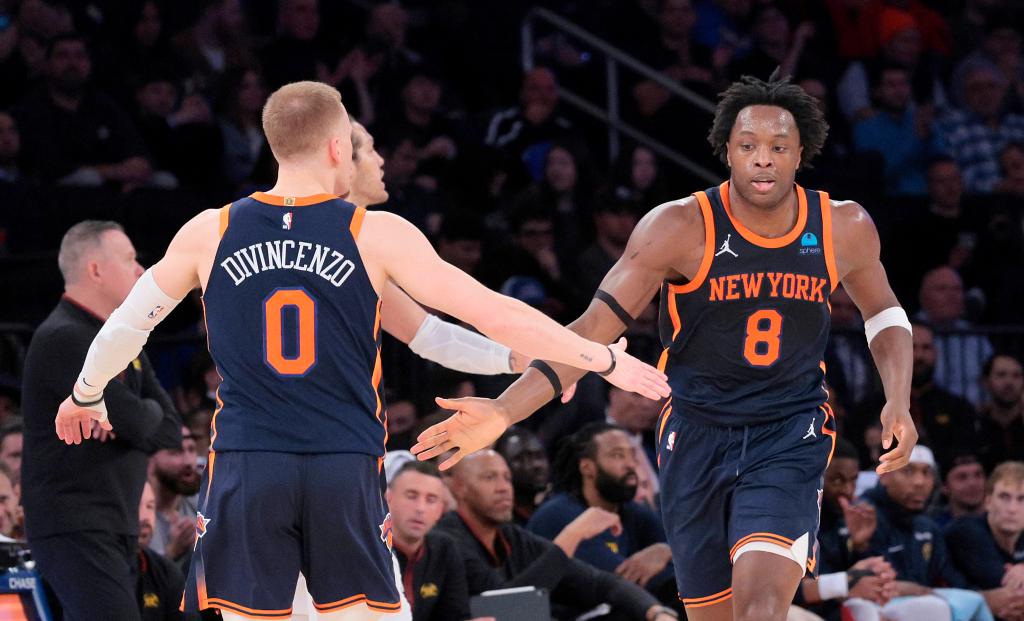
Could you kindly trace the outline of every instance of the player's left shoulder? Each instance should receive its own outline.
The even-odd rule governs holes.
[[[829,209],[831,214],[833,239],[837,247],[849,245],[855,246],[866,242],[871,243],[877,243],[878,234],[874,223],[868,211],[858,202],[851,200],[842,200],[830,199]]]

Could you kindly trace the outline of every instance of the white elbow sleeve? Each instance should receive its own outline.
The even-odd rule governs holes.
[[[908,317],[904,309],[898,306],[894,306],[886,309],[873,316],[865,321],[865,328],[866,338],[869,345],[876,336],[882,331],[890,327],[899,327],[903,328],[909,332],[912,332],[912,327]]]
[[[85,400],[92,400],[103,391],[107,383],[125,369],[129,363],[139,355],[152,330],[180,301],[172,298],[162,291],[153,278],[151,271],[147,270],[137,282],[125,300],[110,316],[94,339],[88,351],[84,365],[75,386],[76,395]]]
[[[409,344],[410,349],[419,356],[451,369],[472,374],[489,375],[511,373],[510,362],[511,349],[481,335],[456,325],[442,321],[438,317],[428,314]]]

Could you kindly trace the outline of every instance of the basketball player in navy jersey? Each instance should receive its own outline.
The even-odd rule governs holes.
[[[664,407],[657,426],[663,519],[673,554],[679,593],[691,621],[783,621],[803,574],[814,571],[823,475],[835,444],[834,419],[825,401],[823,356],[830,325],[828,296],[841,282],[866,319],[865,332],[888,398],[881,412],[884,448],[897,447],[882,456],[879,473],[904,467],[918,436],[909,413],[912,348],[910,325],[888,283],[881,263],[877,230],[862,206],[795,185],[795,172],[821,151],[828,127],[810,96],[787,81],[762,81],[747,77],[723,92],[708,140],[731,170],[728,182],[656,208],[639,222],[620,261],[607,274],[586,313],[569,327],[599,342],[612,342],[660,289],[663,351],[658,366],[669,375],[672,395]],[[506,426],[526,418],[581,374],[561,365],[538,363],[496,400],[472,399],[438,401],[457,414],[424,432],[412,450],[424,459],[458,448],[442,467],[450,467],[465,455],[492,442]]]
[[[55,420],[56,433],[69,445],[90,438],[93,420],[109,431],[102,390],[138,353],[154,327],[194,286],[202,287],[211,354],[222,377],[212,428],[211,450],[200,496],[196,544],[182,608],[188,612],[218,608],[224,618],[289,619],[297,575],[303,573],[321,619],[374,620],[401,609],[390,553],[390,526],[379,488],[380,467],[387,437],[386,416],[380,396],[380,293],[389,279],[423,303],[459,318],[522,353],[600,372],[612,383],[654,399],[670,394],[664,374],[626,354],[623,340],[609,347],[583,339],[526,305],[486,289],[463,272],[440,260],[422,233],[406,221],[387,212],[368,212],[338,198],[348,192],[352,173],[351,126],[337,90],[321,83],[301,82],[284,86],[269,97],[263,112],[264,132],[280,167],[276,187],[196,216],[177,233],[163,258],[142,276],[123,304],[110,317],[93,342],[71,397],[62,403]]]

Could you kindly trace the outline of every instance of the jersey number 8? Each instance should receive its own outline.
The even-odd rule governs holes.
[[[770,309],[763,309],[755,312],[749,316],[746,326],[743,355],[748,363],[757,367],[768,367],[772,365],[778,360],[781,346],[780,339],[782,330],[783,318],[777,311]]]
[[[285,376],[303,376],[315,365],[317,357],[316,346],[316,303],[303,289],[277,289],[264,301],[264,358],[266,363],[279,374]],[[297,315],[297,333],[296,337],[297,351],[293,357],[286,357],[284,350],[283,322],[284,312],[287,307],[293,307]]]

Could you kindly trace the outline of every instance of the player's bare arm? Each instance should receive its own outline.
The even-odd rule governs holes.
[[[98,421],[101,429],[111,431],[103,399],[103,391],[109,381],[139,355],[153,328],[197,285],[205,286],[219,239],[219,210],[207,210],[196,216],[182,227],[169,245],[164,257],[141,277],[120,307],[114,311],[90,346],[83,368],[70,396],[59,407],[55,422],[56,434],[68,444],[76,444],[91,437],[92,421]]]
[[[586,369],[607,373],[610,382],[653,399],[668,395],[665,375],[625,353],[621,345],[609,348],[585,339],[567,330],[538,311],[521,302],[489,290],[467,274],[440,259],[424,235],[404,219],[386,212],[367,212],[358,241],[359,249],[375,289],[381,291],[389,278],[417,300],[475,326],[489,337],[534,357],[550,358]]]
[[[883,383],[886,400],[881,416],[883,427],[883,448],[890,449],[894,436],[898,441],[898,447],[882,456],[877,472],[882,473],[898,469],[907,464],[918,436],[909,412],[912,365],[912,339],[904,312],[890,286],[880,259],[880,246],[878,234],[874,224],[864,208],[855,202],[832,202],[833,236],[838,277],[867,322],[869,346]],[[872,335],[872,324],[881,328],[876,334]]]
[[[628,317],[635,317],[652,299],[664,281],[694,278],[701,266],[705,245],[705,228],[702,213],[696,200],[691,197],[657,207],[644,217],[635,229],[623,255],[602,281],[598,294],[581,317],[569,325],[569,329],[586,338],[603,343],[612,342],[624,332]],[[441,465],[442,469],[450,468],[463,457],[490,444],[510,425],[526,418],[558,394],[558,385],[565,386],[578,380],[585,373],[565,365],[550,363],[544,372],[531,368],[496,400],[473,398],[437,401],[441,406],[459,412],[447,420],[423,432],[412,450],[422,459],[429,459],[445,451],[442,447],[458,446],[460,450]]]

